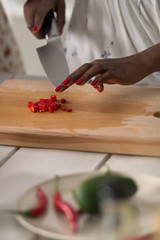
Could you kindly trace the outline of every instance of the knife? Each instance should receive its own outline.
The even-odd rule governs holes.
[[[45,35],[47,40],[47,44],[44,46],[37,48],[37,52],[42,65],[49,79],[53,84],[56,87],[62,83],[66,78],[69,74],[69,70],[67,62],[65,56],[64,51],[59,33],[56,21],[55,20],[52,12],[50,11],[47,15],[42,26],[41,30]]]

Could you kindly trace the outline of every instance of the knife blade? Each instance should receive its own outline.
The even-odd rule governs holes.
[[[37,52],[42,65],[47,75],[47,76],[54,86],[56,87],[62,83],[66,78],[69,74],[69,70],[67,62],[65,56],[64,51],[56,22],[53,16],[53,12],[52,15],[49,11],[48,15],[45,20],[42,27],[42,32],[44,28],[44,33],[46,33],[47,44],[44,46],[37,48]],[[48,31],[48,33],[45,32]]]

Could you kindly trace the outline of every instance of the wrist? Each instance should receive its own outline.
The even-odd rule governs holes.
[[[154,46],[147,49],[139,53],[140,56],[141,54],[141,58],[142,68],[144,71],[144,76],[145,74],[144,78],[145,77],[151,74],[152,73],[160,70],[160,44],[156,44],[158,45],[154,45]]]

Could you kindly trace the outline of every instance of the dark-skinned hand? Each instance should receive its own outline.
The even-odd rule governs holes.
[[[24,14],[27,25],[31,32],[39,39],[45,38],[45,35],[43,31],[41,31],[41,28],[45,18],[48,12],[52,10],[55,14],[56,12],[56,18],[58,27],[60,34],[62,33],[65,22],[65,1],[63,0],[29,0],[25,3],[24,8]]]
[[[90,63],[85,64],[80,67],[69,76],[67,78],[63,83],[56,88],[56,91],[61,92],[65,90],[73,84],[75,83],[78,85],[83,85],[88,82],[91,78],[95,77],[94,81],[90,84],[100,92],[104,91],[103,90],[103,84],[111,84],[130,85],[134,84],[140,81],[150,73],[148,68],[146,68],[145,57],[145,52],[143,52],[130,56],[121,58],[105,59],[96,60]]]

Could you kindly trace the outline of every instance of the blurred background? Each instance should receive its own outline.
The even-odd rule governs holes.
[[[44,40],[37,40],[30,32],[27,28],[23,14],[23,6],[26,1],[24,0],[1,0],[2,3],[8,17],[15,37],[19,46],[24,63],[25,69],[27,75],[40,76],[46,76],[46,75],[42,67],[37,55],[36,48],[45,44],[47,42]],[[70,19],[74,3],[75,0],[67,0],[66,3],[66,23],[62,36],[62,42],[64,43],[66,35],[67,28],[69,24]]]

